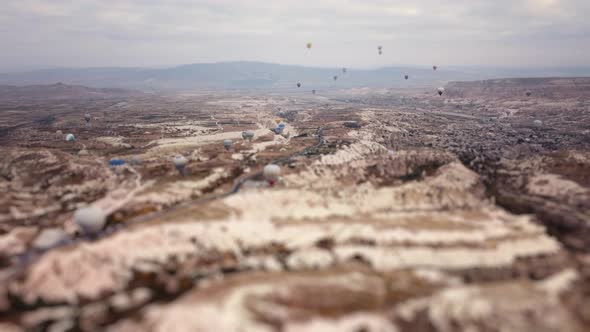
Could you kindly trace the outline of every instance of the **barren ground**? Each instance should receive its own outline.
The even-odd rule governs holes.
[[[324,95],[207,94],[114,96],[89,99],[13,99],[0,102],[0,331],[42,330],[71,331],[581,331],[590,330],[590,92],[588,79],[550,80],[451,84],[442,98],[426,91],[337,91]],[[109,212],[108,227],[97,237],[83,236],[71,218],[76,209],[91,203]],[[34,242],[48,229],[64,229],[69,238],[48,249],[35,249]],[[259,173],[271,161],[282,166],[281,181],[269,188]],[[176,153],[188,157],[187,176],[180,176],[170,160]],[[271,131],[278,115],[286,122],[288,135],[276,135]],[[123,158],[128,165],[112,169],[107,165],[110,158]],[[257,133],[252,143],[240,137],[245,129]],[[223,147],[224,138],[235,142],[228,152]],[[76,142],[65,142],[66,133],[75,134]],[[86,112],[93,116],[87,124],[83,119]]]

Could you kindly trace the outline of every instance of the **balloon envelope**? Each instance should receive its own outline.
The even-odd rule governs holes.
[[[180,167],[185,167],[188,162],[187,158],[181,155],[176,155],[172,160],[174,164],[177,168]]]
[[[272,183],[276,181],[280,175],[281,171],[280,166],[279,166],[275,164],[269,164],[264,167],[263,171],[263,175],[266,180]]]
[[[89,207],[79,208],[74,214],[74,221],[82,231],[83,233],[91,235],[99,232],[105,227],[107,215],[101,208],[90,206]]]
[[[246,139],[251,141],[254,138],[255,134],[254,132],[250,131],[243,131],[242,133],[242,137],[245,141]]]
[[[109,166],[113,167],[116,166],[121,166],[125,164],[125,161],[121,159],[116,158],[112,158],[114,159],[109,160]]]
[[[232,141],[228,139],[227,139],[223,141],[223,145],[226,150],[229,150],[230,149],[232,145]]]

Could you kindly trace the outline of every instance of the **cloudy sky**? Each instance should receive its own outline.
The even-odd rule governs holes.
[[[246,60],[319,66],[372,67],[395,64],[432,65],[549,66],[590,66],[590,0],[289,0],[0,0],[0,72],[51,66],[168,66],[189,63]],[[383,56],[377,55],[377,45],[383,45]],[[314,45],[311,51],[306,50],[305,45],[310,40]]]

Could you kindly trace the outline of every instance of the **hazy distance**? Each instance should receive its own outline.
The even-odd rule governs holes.
[[[0,73],[55,67],[159,67],[193,63],[229,61],[255,61],[321,67],[373,68],[394,65],[442,66],[559,67],[590,66],[590,2],[586,0],[429,0],[407,1],[366,0],[362,1],[342,0],[130,0],[112,1],[90,0],[69,1],[63,0],[4,0],[0,12],[0,38],[2,45],[0,56]],[[308,40],[314,44],[310,52],[304,47]],[[377,54],[377,45],[383,45],[383,56]]]

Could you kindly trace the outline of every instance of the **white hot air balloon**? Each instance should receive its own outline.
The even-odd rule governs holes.
[[[263,172],[263,176],[268,183],[272,186],[278,181],[281,171],[280,166],[279,166],[275,164],[269,164],[264,167]]]
[[[62,229],[56,228],[50,228],[42,230],[32,243],[32,247],[39,250],[45,250],[49,249],[66,242],[69,240],[69,236]]]
[[[93,206],[89,206],[78,209],[74,214],[74,221],[83,233],[87,235],[96,235],[103,229],[106,224],[107,216],[105,212],[101,208]]]
[[[185,157],[181,155],[177,155],[173,157],[173,163],[181,176],[187,175],[186,174],[186,166],[188,162],[188,159]]]
[[[73,134],[69,133],[70,134],[67,134],[65,139],[67,140],[65,141],[71,142],[75,141],[75,136]]]
[[[437,90],[437,91],[440,97],[441,96],[444,94],[445,90],[443,87],[439,87]]]

